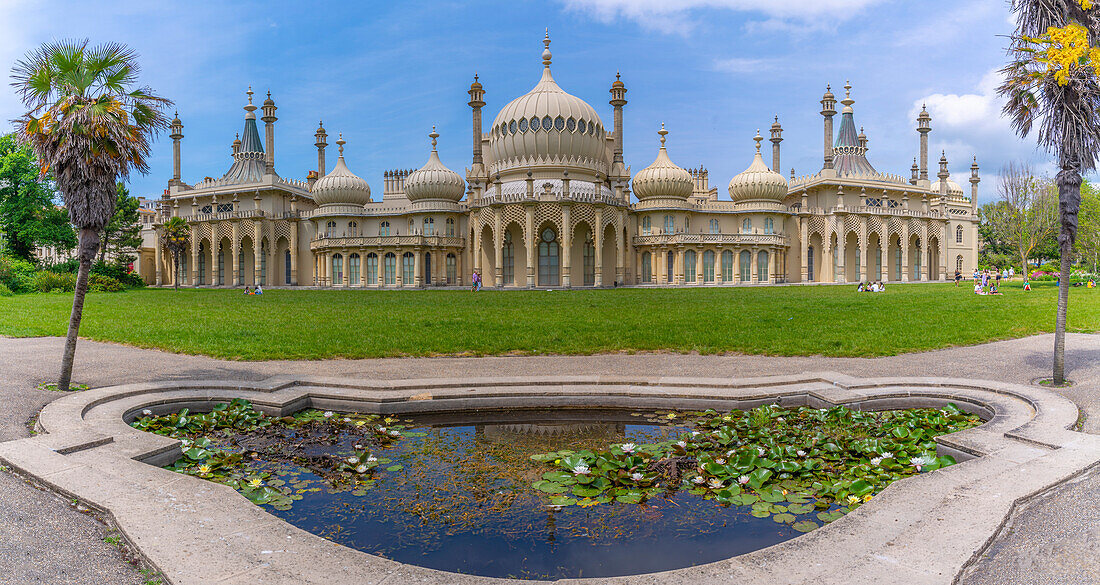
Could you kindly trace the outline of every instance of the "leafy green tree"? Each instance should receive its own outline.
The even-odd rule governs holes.
[[[1076,245],[1077,253],[1082,263],[1086,265],[1091,273],[1100,271],[1100,191],[1090,181],[1084,181],[1082,185],[1082,199],[1079,217],[1079,227]]]
[[[100,262],[105,262],[108,252],[112,255],[116,264],[124,266],[136,258],[133,254],[142,244],[140,217],[139,209],[140,204],[137,198],[130,196],[128,189],[120,181],[117,185],[117,198],[114,215],[105,227],[101,236],[102,242],[100,253]]]
[[[151,137],[169,125],[163,110],[172,102],[154,94],[150,88],[135,86],[140,69],[136,53],[124,45],[115,42],[89,47],[89,40],[46,42],[16,63],[12,71],[13,85],[28,110],[16,123],[18,138],[32,148],[44,173],[51,172],[64,200],[71,221],[78,231],[78,258],[80,262],[66,342],[58,384],[58,390],[68,391],[90,268],[100,246],[100,233],[114,215],[118,181],[128,176],[132,169],[147,173]]]
[[[1050,180],[1035,177],[1027,166],[1010,163],[1001,172],[998,184],[998,200],[982,207],[979,214],[981,235],[987,238],[987,247],[992,242],[994,253],[1013,253],[1021,264],[1025,278],[1029,272],[1028,260],[1035,257],[1036,248],[1056,230],[1056,195]]]
[[[170,217],[163,225],[161,230],[162,234],[163,246],[171,253],[173,260],[173,277],[174,288],[178,290],[180,281],[182,277],[180,274],[180,257],[183,251],[187,248],[190,235],[190,229],[186,221],[179,217]]]
[[[55,205],[56,193],[50,179],[42,176],[33,152],[26,146],[20,145],[13,134],[0,136],[0,231],[4,233],[5,247],[8,252],[20,258],[33,262],[36,248],[50,246],[70,251],[76,244],[76,236],[65,211]]]

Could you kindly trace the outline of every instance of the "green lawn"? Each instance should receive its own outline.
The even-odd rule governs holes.
[[[831,286],[492,292],[442,291],[270,291],[258,297],[231,290],[149,290],[88,294],[81,331],[82,337],[178,352],[244,360],[525,353],[589,354],[602,352],[662,350],[786,355],[881,356],[1019,337],[1053,330],[1056,299],[1054,283],[1036,283],[1035,291],[1024,293],[1017,282],[1003,288],[1004,296],[975,296],[966,282],[959,289],[950,284],[889,285],[887,294],[856,293],[853,286]],[[64,336],[71,303],[71,295],[33,295],[0,298],[0,334],[10,336]],[[1070,331],[1100,331],[1100,289],[1071,288]]]

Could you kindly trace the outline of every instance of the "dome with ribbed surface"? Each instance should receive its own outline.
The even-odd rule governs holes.
[[[460,175],[443,165],[439,159],[436,147],[436,140],[439,136],[434,129],[430,135],[432,142],[432,149],[428,161],[424,166],[410,174],[406,179],[404,185],[405,193],[410,201],[427,200],[440,200],[459,201],[465,193],[465,182]]]
[[[691,196],[694,188],[694,180],[688,171],[676,165],[669,159],[665,145],[667,132],[663,125],[659,132],[661,144],[657,157],[653,163],[635,175],[633,182],[633,190],[639,200],[667,197],[685,199]]]
[[[758,132],[755,138],[756,144],[756,152],[752,164],[744,171],[731,179],[728,190],[732,200],[736,202],[781,202],[788,192],[788,182],[782,175],[772,170],[765,164],[760,151],[760,144],[763,139]]]
[[[549,37],[543,40],[547,47],[543,54],[544,68],[541,79],[533,89],[505,105],[495,118],[489,133],[489,148],[493,161],[491,172],[505,172],[509,170],[527,170],[541,165],[564,166],[606,173],[610,162],[606,160],[606,146],[604,126],[596,111],[583,100],[567,93],[559,87],[551,75]]]
[[[319,206],[332,205],[363,205],[370,202],[370,188],[367,182],[350,171],[346,165],[343,154],[343,146],[346,142],[341,138],[335,142],[339,147],[339,158],[333,170],[315,183],[311,191],[314,200]]]

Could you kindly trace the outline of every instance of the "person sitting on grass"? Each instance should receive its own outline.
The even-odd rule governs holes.
[[[864,283],[861,281],[858,286],[857,288],[857,292],[865,292],[865,290]]]
[[[991,284],[990,289],[988,293],[990,295],[999,295],[1003,294],[999,292],[996,283],[992,283],[994,284]]]
[[[1094,279],[1089,279],[1087,283],[1087,288],[1095,288],[1095,283]]]
[[[261,285],[258,284],[255,288],[254,294],[257,295],[261,295],[263,294],[263,290],[261,286]]]
[[[1026,291],[1031,291],[1031,287],[1029,281],[1025,278],[1023,286],[1023,290]]]
[[[982,295],[986,294],[980,282],[976,282],[973,289],[975,294]]]
[[[250,286],[246,285],[244,292],[245,295],[249,295],[253,294],[250,288]]]

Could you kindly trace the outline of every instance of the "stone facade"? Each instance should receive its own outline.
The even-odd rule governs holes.
[[[233,143],[233,164],[224,176],[186,185],[180,178],[182,122],[173,120],[174,171],[146,237],[139,268],[150,284],[200,286],[298,286],[395,288],[466,285],[476,270],[486,285],[505,288],[706,285],[829,282],[941,280],[976,268],[978,166],[972,163],[969,196],[949,176],[945,154],[935,180],[929,179],[927,145],[931,117],[923,110],[917,119],[920,147],[909,178],[876,171],[866,157],[868,140],[861,127],[857,135],[850,89],[846,84],[839,132],[832,132],[837,100],[828,88],[821,102],[825,133],[822,169],[809,176],[780,175],[781,127],[777,118],[770,128],[771,164],[764,163],[759,132],[753,164],[729,182],[729,200],[720,199],[705,169],[684,170],[670,161],[663,126],[656,161],[632,177],[622,155],[622,121],[627,89],[617,75],[610,89],[614,126],[609,130],[592,107],[561,89],[551,76],[549,38],[544,39],[542,78],[532,90],[506,104],[485,133],[481,117],[485,90],[476,77],[469,91],[472,116],[472,158],[463,178],[439,161],[434,130],[428,163],[419,169],[386,171],[381,199],[372,199],[369,185],[346,168],[342,154],[331,172],[326,172],[327,131],[317,128],[318,169],[301,182],[278,176],[274,156],[276,106],[269,94],[262,107],[265,130],[261,140],[250,89],[243,134]],[[172,215],[186,218],[191,228],[191,244],[176,275],[158,243],[161,222]]]

